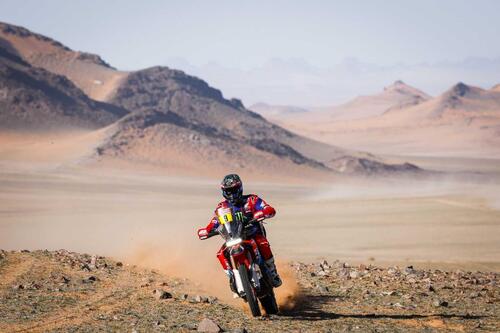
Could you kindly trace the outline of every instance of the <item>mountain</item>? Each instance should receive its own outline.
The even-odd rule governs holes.
[[[321,162],[322,157],[330,158],[347,152],[339,148],[319,143],[294,134],[267,121],[259,115],[246,109],[238,99],[225,99],[220,91],[211,87],[205,82],[184,72],[163,67],[154,67],[130,73],[117,90],[116,95],[109,101],[114,104],[133,111],[133,113],[118,122],[114,128],[115,132],[101,151],[102,155],[110,154],[114,156],[140,156],[141,160],[169,162],[167,151],[176,151],[176,156],[183,152],[190,152],[191,156],[184,158],[191,163],[194,159],[200,161],[225,161],[229,166],[251,168],[255,164],[266,165],[275,164],[279,169],[279,162],[285,159],[296,165],[306,165],[314,168],[327,169]],[[145,148],[148,152],[148,156],[144,156]]]
[[[347,150],[300,136],[270,122],[258,114],[245,108],[239,99],[226,99],[220,91],[210,86],[204,81],[181,71],[163,67],[154,67],[132,72],[122,72],[113,68],[96,55],[74,51],[47,37],[33,33],[24,28],[2,23],[0,27],[0,42],[6,50],[40,72],[46,73],[51,72],[79,95],[79,99],[96,108],[111,105],[117,113],[96,125],[106,126],[106,133],[101,142],[95,143],[97,160],[104,161],[109,159],[143,163],[178,170],[200,171],[228,169],[272,173],[278,172],[300,174],[313,172],[327,174],[337,170],[324,163],[346,155],[352,158],[371,158],[366,154]],[[34,122],[37,118],[43,115],[34,107],[31,111]],[[96,118],[100,112],[94,112]],[[68,109],[64,105],[61,110]]]
[[[383,92],[375,95],[357,97],[349,102],[338,106],[322,108],[316,110],[324,113],[325,118],[339,120],[360,119],[380,115],[390,110],[399,109],[419,104],[429,99],[431,97],[423,92],[400,81],[396,81],[391,85],[384,88]]]
[[[487,90],[477,87],[470,86],[463,83],[459,82],[441,95],[433,99],[419,105],[398,110],[388,110],[380,119],[390,118],[393,124],[398,123],[406,125],[410,122],[416,122],[420,124],[428,124],[432,125],[443,124],[456,124],[466,123],[474,127],[474,122],[480,122],[490,117],[500,119],[500,92],[493,90]]]
[[[33,66],[45,69],[50,72],[65,76],[81,89],[91,98],[100,101],[105,101],[115,90],[119,83],[127,74],[126,72],[118,71],[113,68],[97,55],[84,52],[74,51],[58,42],[45,36],[32,32],[28,29],[10,24],[0,22],[0,44],[4,44],[10,45],[11,50]]]
[[[112,123],[127,113],[124,109],[110,104],[94,101],[89,98],[66,77],[54,74],[40,68],[34,68],[2,45],[0,45],[0,127],[4,129],[29,129],[96,128],[102,127]]]
[[[321,107],[313,107],[306,109],[290,106],[277,106],[261,103],[254,105],[250,108],[277,123],[291,129],[300,131],[302,126],[312,126],[326,122],[368,118],[380,115],[388,111],[401,109],[406,107],[420,104],[430,99],[430,96],[423,92],[398,80],[378,94],[366,96],[359,96],[344,104],[335,106]]]
[[[500,156],[500,92],[494,89],[488,90],[477,87],[470,86],[460,82],[438,96],[416,105],[388,109],[382,114],[360,119],[319,121],[309,124],[302,124],[300,132],[325,142],[332,142],[353,149],[362,149],[377,153],[392,154],[436,154],[458,156],[491,157]],[[298,130],[299,124],[293,129]]]

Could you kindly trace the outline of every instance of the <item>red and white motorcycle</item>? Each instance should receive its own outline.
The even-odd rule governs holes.
[[[247,302],[253,316],[260,316],[261,312],[259,306],[259,301],[267,314],[275,314],[279,311],[269,273],[260,254],[256,243],[251,237],[247,237],[247,230],[252,224],[261,223],[259,220],[253,220],[247,221],[241,212],[234,212],[232,208],[227,207],[217,209],[216,214],[220,223],[218,228],[207,235],[205,239],[220,234],[225,241],[225,246],[224,251],[227,251],[230,265],[234,278],[234,290],[243,300]]]

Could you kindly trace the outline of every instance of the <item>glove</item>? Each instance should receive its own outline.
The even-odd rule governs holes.
[[[265,219],[264,212],[262,211],[258,211],[253,214],[253,219],[255,219],[255,220],[260,222],[261,221]]]
[[[198,232],[198,236],[200,240],[203,240],[208,238],[208,232],[206,228],[200,228],[199,230],[198,228],[197,234]]]

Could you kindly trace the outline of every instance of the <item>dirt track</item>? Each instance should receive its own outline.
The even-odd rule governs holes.
[[[354,267],[337,262],[330,264],[291,264],[301,290],[291,299],[285,300],[285,306],[295,302],[295,307],[284,311],[281,315],[254,320],[239,306],[230,306],[212,297],[190,293],[192,286],[189,281],[170,278],[154,271],[121,264],[106,258],[62,251],[0,252],[0,273],[2,280],[0,287],[0,332],[95,331],[194,331],[202,318],[210,318],[226,332],[245,328],[249,332],[301,331],[306,332],[350,331],[369,332],[406,332],[417,331],[446,332],[450,331],[465,332],[477,331],[496,332],[500,329],[499,292],[499,273],[450,272],[415,270],[411,268],[400,269],[393,267],[385,269],[362,265]],[[154,296],[154,289],[166,291],[173,297],[160,300]]]

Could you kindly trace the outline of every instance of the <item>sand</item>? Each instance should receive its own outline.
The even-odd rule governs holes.
[[[196,229],[207,224],[220,197],[218,181],[228,170],[220,170],[218,177],[195,174],[188,175],[172,170],[165,170],[123,167],[115,163],[88,163],[95,147],[107,134],[106,129],[99,132],[77,132],[53,134],[49,136],[6,134],[0,135],[0,249],[64,249],[87,253],[97,253],[144,266],[158,268],[168,274],[189,278],[204,285],[207,281],[221,281],[225,278],[214,255],[223,241],[216,237],[203,241],[197,240]],[[278,214],[266,225],[275,256],[282,261],[313,261],[321,259],[384,264],[409,264],[438,267],[457,267],[465,269],[500,270],[500,195],[499,187],[500,161],[490,159],[487,163],[472,159],[420,158],[420,163],[454,173],[436,180],[390,180],[334,178],[329,181],[286,180],[282,174],[277,177],[243,174],[246,192],[259,194],[277,208]]]
[[[260,194],[278,209],[278,215],[267,225],[274,252],[282,259],[311,261],[319,258],[338,259],[354,262],[371,260],[387,262],[437,262],[487,265],[500,262],[500,200],[489,197],[495,193],[496,185],[482,185],[449,183],[351,184],[324,184],[320,187],[314,186],[260,183],[256,181],[246,185],[247,191]],[[193,177],[175,177],[133,174],[119,171],[74,169],[62,170],[8,170],[4,168],[0,174],[0,249],[54,249],[65,248],[81,252],[100,253],[120,258],[132,255],[139,249],[148,257],[206,261],[212,268],[216,267],[215,253],[222,241],[215,238],[202,242],[196,239],[196,228],[206,225],[219,198],[218,179],[204,179]]]

